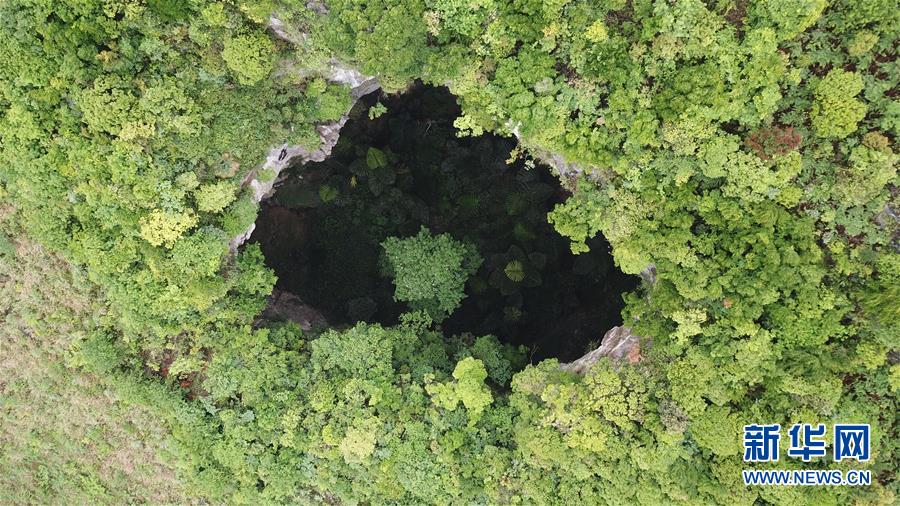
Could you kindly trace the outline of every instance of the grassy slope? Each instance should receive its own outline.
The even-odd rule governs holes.
[[[30,242],[5,243],[0,261],[0,437],[0,504],[105,504],[144,503],[159,504],[192,502],[172,471],[161,459],[166,453],[167,439],[165,429],[145,412],[121,405],[95,377],[65,366],[66,351],[102,313],[102,304],[83,280],[64,263]]]

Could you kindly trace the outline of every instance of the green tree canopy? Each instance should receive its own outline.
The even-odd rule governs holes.
[[[396,300],[407,302],[413,310],[424,310],[436,321],[442,320],[455,310],[465,296],[464,290],[466,281],[480,266],[482,259],[472,245],[455,240],[447,234],[432,235],[428,229],[423,227],[416,236],[401,239],[394,236],[383,241],[385,272],[394,279]]]

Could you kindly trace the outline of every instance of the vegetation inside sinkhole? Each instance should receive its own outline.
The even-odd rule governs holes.
[[[459,137],[452,121],[460,114],[456,101],[446,88],[417,85],[400,95],[371,94],[356,105],[329,159],[292,168],[271,199],[264,203],[251,241],[259,243],[268,263],[278,277],[278,288],[299,295],[306,303],[323,312],[330,323],[347,325],[362,321],[392,325],[411,306],[395,296],[395,283],[386,264],[384,241],[390,237],[403,238],[417,235],[423,227],[433,236],[444,234],[473,248],[479,259],[477,270],[468,277],[460,308],[441,315],[446,334],[494,334],[507,343],[525,346],[535,361],[552,356],[568,362],[596,345],[606,330],[621,323],[622,293],[636,287],[636,278],[617,271],[602,235],[590,240],[591,252],[577,256],[549,223],[546,214],[569,195],[549,168],[519,155],[514,139],[488,134],[477,137]]]

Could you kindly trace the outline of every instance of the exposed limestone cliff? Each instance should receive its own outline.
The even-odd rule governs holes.
[[[299,325],[302,330],[307,331],[326,327],[328,324],[323,315],[316,309],[306,304],[297,296],[291,293],[280,290],[276,288],[269,298],[269,304],[263,313],[259,316],[258,320],[277,321],[291,321]]]
[[[641,339],[632,333],[630,328],[622,326],[617,326],[606,332],[599,347],[580,358],[572,362],[560,365],[565,370],[581,374],[585,373],[599,360],[604,357],[608,357],[616,362],[626,360],[630,363],[638,363],[641,359]]]
[[[339,138],[340,130],[349,117],[345,113],[339,120],[316,126],[320,141],[319,147],[311,151],[301,146],[285,144],[273,147],[269,152],[264,163],[257,169],[250,172],[244,181],[244,186],[252,189],[254,199],[259,203],[272,195],[275,185],[280,181],[279,177],[284,169],[291,165],[323,161],[328,157]],[[356,71],[335,62],[329,68],[325,77],[330,81],[348,86],[352,100],[351,108],[359,98],[378,89],[380,85],[377,78],[365,76]],[[230,246],[233,252],[250,237],[255,228],[255,223],[242,233],[231,239]],[[273,171],[275,176],[262,181],[258,178],[258,174],[265,170]]]

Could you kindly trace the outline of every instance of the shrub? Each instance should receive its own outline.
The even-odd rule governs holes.
[[[859,74],[838,69],[833,69],[816,86],[814,92],[815,100],[810,113],[813,129],[818,136],[825,137],[843,138],[856,131],[857,125],[866,115],[867,107],[863,102],[855,98],[865,87],[862,78]]]
[[[188,230],[194,227],[199,222],[196,214],[189,210],[178,212],[170,211],[154,210],[147,216],[140,219],[140,235],[151,244],[155,246],[164,246],[171,248],[180,237]]]
[[[268,77],[274,66],[273,58],[275,50],[274,44],[270,38],[263,33],[254,33],[254,34],[240,35],[226,39],[222,53],[222,57],[241,84],[253,85]]]
[[[800,133],[795,131],[793,127],[772,127],[759,129],[751,133],[745,141],[745,144],[757,154],[761,159],[768,160],[775,156],[780,156],[797,149],[802,141],[802,137]]]
[[[811,27],[818,19],[828,4],[827,0],[763,0],[754,3],[754,8],[753,12],[759,23],[765,26],[773,26],[776,30],[780,40],[789,40]]]
[[[123,354],[115,345],[111,337],[105,333],[95,332],[82,342],[80,348],[80,359],[85,368],[92,373],[99,374],[107,373],[120,365],[123,358]]]
[[[194,194],[197,202],[198,210],[206,212],[219,213],[234,201],[236,197],[235,192],[235,185],[227,181],[221,181],[216,183],[208,184],[201,186]]]

